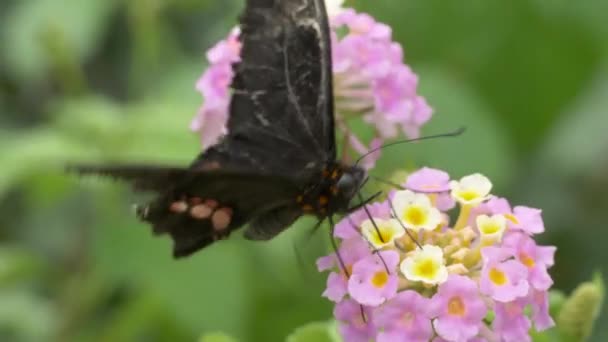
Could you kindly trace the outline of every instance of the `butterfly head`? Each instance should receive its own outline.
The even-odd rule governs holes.
[[[364,184],[366,178],[366,174],[365,170],[357,166],[349,166],[343,168],[341,173],[334,185],[334,190],[335,202],[337,207],[336,210],[341,211],[346,211],[351,201]]]

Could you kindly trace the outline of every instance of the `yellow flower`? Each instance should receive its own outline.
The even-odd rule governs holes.
[[[451,194],[455,200],[464,205],[476,205],[482,202],[488,198],[493,185],[488,178],[478,173],[467,176],[463,177],[460,181],[454,181],[450,182]]]
[[[405,234],[404,230],[396,220],[392,219],[386,220],[374,218],[373,222],[368,219],[361,223],[361,231],[364,237],[376,248],[381,248],[392,244],[395,239],[399,238]]]
[[[504,215],[494,215],[490,217],[486,215],[480,215],[476,218],[476,222],[482,241],[486,244],[492,244],[501,241],[504,233],[507,227],[507,221]]]
[[[394,204],[394,207],[397,217],[403,224],[407,228],[415,231],[424,230],[433,230],[438,227],[442,220],[440,211],[432,205],[431,201],[427,195],[423,194],[417,194],[409,190],[404,190],[396,193],[393,200]]]
[[[407,279],[413,281],[420,281],[428,284],[435,285],[440,284],[446,281],[448,277],[448,271],[445,265],[443,252],[440,247],[431,245],[425,245],[420,249],[414,251],[412,255],[404,259],[400,265],[400,270]]]

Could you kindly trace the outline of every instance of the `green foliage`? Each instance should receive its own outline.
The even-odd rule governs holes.
[[[203,336],[199,339],[199,342],[237,342],[236,340],[229,336],[225,334],[221,333],[214,333],[210,334],[207,334]]]
[[[341,340],[337,333],[336,326],[335,322],[316,322],[310,323],[296,329],[292,334],[287,337],[286,342],[341,342]]]
[[[250,243],[237,237],[180,262],[171,259],[169,240],[153,238],[146,227],[131,217],[130,204],[144,199],[130,194],[126,187],[97,179],[78,179],[63,172],[68,162],[145,161],[186,164],[199,150],[198,137],[188,131],[189,122],[202,102],[193,85],[205,68],[204,51],[232,28],[243,1],[155,0],[12,0],[0,2],[0,308],[0,341],[120,341],[143,340],[174,341],[337,341],[334,323],[325,323],[331,316],[331,303],[320,297],[326,280],[314,267],[314,259],[328,250],[326,233],[307,237],[313,220],[302,220],[277,239],[267,243]],[[465,125],[469,130],[461,137],[387,149],[373,174],[387,178],[397,169],[426,165],[448,169],[455,177],[480,170],[495,181],[496,192],[530,206],[543,208],[547,228],[546,243],[558,245],[557,264],[552,270],[557,289],[568,290],[579,284],[595,267],[607,267],[605,218],[608,208],[607,103],[608,27],[605,22],[606,1],[596,0],[575,2],[534,0],[509,2],[422,0],[352,1],[348,3],[391,25],[396,39],[404,46],[406,59],[420,76],[420,91],[435,109],[435,116],[424,133],[445,132]],[[569,298],[559,291],[551,292],[552,314],[563,325],[578,328],[567,333],[581,339],[590,333],[603,291],[597,282],[582,284]],[[606,318],[599,315],[592,340],[607,340]],[[562,328],[537,334],[534,341],[560,341]]]
[[[604,295],[604,283],[600,274],[596,274],[593,281],[580,284],[563,304],[562,308],[557,317],[557,323],[564,340],[569,341],[584,341],[588,340],[592,332],[599,313],[603,305]]]

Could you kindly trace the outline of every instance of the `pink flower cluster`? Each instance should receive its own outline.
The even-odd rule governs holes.
[[[207,58],[210,64],[209,68],[206,70],[196,84],[196,88],[203,96],[205,101],[195,117],[192,121],[190,129],[200,133],[202,147],[206,148],[217,142],[221,136],[225,134],[228,117],[229,104],[231,96],[230,91],[230,86],[233,76],[233,70],[232,65],[240,60],[240,56],[241,44],[239,40],[239,29],[233,29],[227,38],[219,42],[207,52]]]
[[[409,138],[418,138],[420,127],[430,120],[433,112],[425,99],[417,94],[418,77],[404,62],[402,46],[392,40],[392,31],[389,26],[375,21],[369,14],[357,13],[352,9],[346,9],[331,19],[331,25],[334,30],[332,38],[334,81],[338,127],[348,136],[351,146],[360,154],[367,152],[367,148],[348,128],[346,122],[354,118],[362,117],[364,121],[375,127],[376,137],[370,142],[370,149],[379,146],[383,140],[397,137],[400,129]],[[370,166],[374,164],[369,160]]]
[[[474,174],[452,181],[447,173],[434,169],[424,168],[408,176],[403,190],[392,192],[386,201],[368,206],[372,219],[362,210],[352,213],[336,225],[334,235],[340,242],[338,252],[318,259],[317,265],[320,271],[331,270],[323,296],[336,303],[334,314],[339,323],[340,331],[345,341],[493,341],[522,342],[531,341],[530,332],[533,323],[537,332],[555,325],[548,312],[548,291],[553,282],[547,270],[554,262],[555,246],[538,246],[532,237],[545,230],[540,210],[523,206],[511,207],[506,199],[490,195],[492,183],[484,175]],[[460,211],[452,224],[447,213],[457,207]]]
[[[352,9],[340,9],[331,17],[335,104],[337,125],[353,150],[360,154],[366,153],[369,149],[379,146],[384,140],[397,137],[400,131],[410,138],[418,137],[420,127],[430,120],[432,111],[425,99],[417,94],[418,77],[403,61],[403,52],[401,46],[392,40],[390,26],[376,22],[370,15],[357,13]],[[204,149],[213,144],[226,132],[225,126],[228,116],[228,106],[230,99],[230,85],[233,75],[232,64],[238,61],[241,45],[238,39],[238,30],[233,30],[226,40],[221,41],[208,51],[207,55],[210,65],[197,83],[197,88],[204,97],[205,102],[192,122],[191,129],[200,133]],[[376,134],[367,147],[349,128],[351,121],[361,119],[374,127]],[[379,154],[377,153],[365,160],[364,166],[372,167]]]

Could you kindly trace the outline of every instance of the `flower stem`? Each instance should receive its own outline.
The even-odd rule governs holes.
[[[466,227],[470,214],[472,207],[470,204],[463,204],[460,211],[459,216],[453,228],[455,230],[460,230]]]

